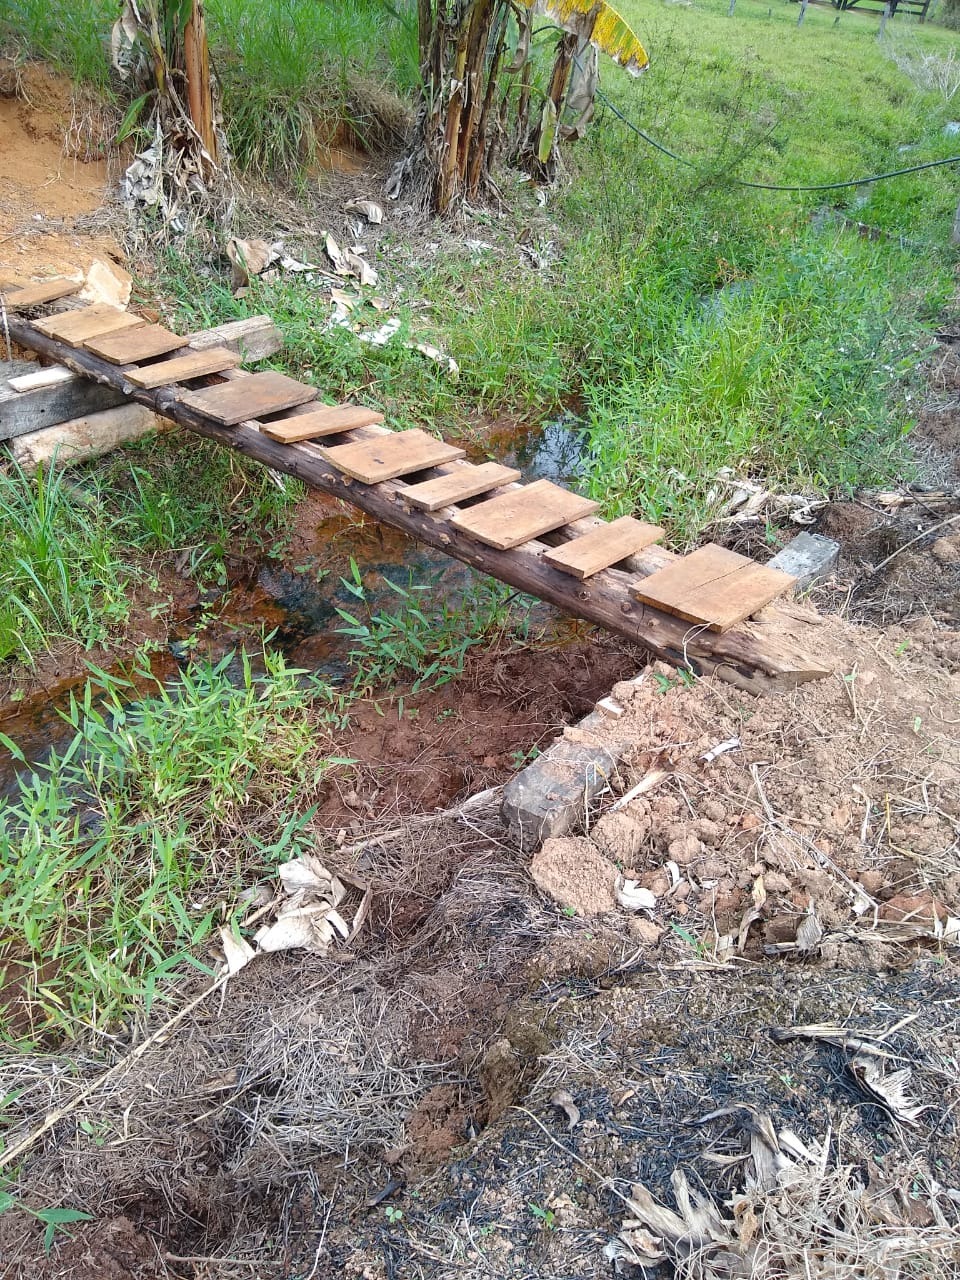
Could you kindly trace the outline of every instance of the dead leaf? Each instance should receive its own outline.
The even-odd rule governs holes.
[[[369,224],[378,225],[383,222],[384,212],[381,206],[370,200],[364,199],[350,200],[344,207],[345,212],[358,214],[364,217]]]
[[[569,1091],[565,1090],[558,1090],[552,1096],[550,1100],[552,1106],[562,1110],[566,1113],[568,1120],[568,1131],[574,1130],[581,1121],[581,1113]]]
[[[897,1121],[912,1126],[927,1107],[913,1103],[907,1093],[911,1078],[911,1069],[904,1067],[885,1075],[881,1063],[873,1053],[859,1052],[850,1060],[849,1067],[852,1076],[863,1091],[874,1101],[880,1103]]]
[[[263,239],[255,238],[248,240],[230,236],[226,244],[226,251],[233,267],[232,278],[233,289],[237,289],[249,285],[251,278],[260,275],[271,265],[279,259],[279,254],[276,249]]]
[[[246,966],[254,957],[256,952],[244,938],[235,936],[232,930],[228,925],[220,928],[219,932],[225,959],[223,970],[228,976],[232,976]]]
[[[638,881],[618,876],[616,891],[617,900],[621,906],[628,910],[634,911],[647,910],[651,911],[655,909],[657,904],[657,899],[650,889],[640,886]]]

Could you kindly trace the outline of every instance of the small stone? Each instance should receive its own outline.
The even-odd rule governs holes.
[[[874,896],[883,888],[884,882],[883,874],[879,870],[873,869],[862,872],[859,878],[859,883],[869,895]]]
[[[715,823],[721,823],[726,820],[727,814],[725,807],[719,801],[712,799],[708,799],[701,804],[700,809],[703,817]]]
[[[655,945],[660,939],[663,933],[663,928],[654,922],[640,917],[631,917],[629,921],[629,930],[635,941],[642,945]]]
[[[775,893],[779,894],[788,893],[791,889],[791,883],[786,876],[779,872],[774,871],[764,872],[763,880],[764,885],[768,893]]]
[[[668,847],[668,857],[680,866],[686,866],[697,860],[702,851],[702,845],[695,835],[690,834],[678,839],[672,840]]]

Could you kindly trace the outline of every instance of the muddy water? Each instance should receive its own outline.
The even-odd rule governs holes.
[[[349,657],[352,641],[339,631],[345,625],[337,609],[352,613],[396,613],[402,602],[387,580],[401,587],[428,585],[430,597],[454,605],[475,587],[480,576],[466,566],[312,492],[297,509],[295,533],[283,562],[264,557],[217,596],[208,593],[194,610],[171,629],[165,648],[151,657],[151,676],[172,686],[179,671],[198,655],[214,662],[244,647],[255,654],[266,636],[293,666],[325,677],[333,684],[347,684],[353,675]],[[23,767],[0,745],[0,797],[16,795],[18,775],[47,760],[52,750],[64,751],[75,733],[65,718],[72,694],[82,694],[84,678],[58,684],[22,707],[0,710],[0,731],[16,743],[29,763]],[[537,427],[495,433],[486,440],[487,451],[521,470],[527,478],[547,478],[576,484],[584,452],[583,426],[570,415]],[[359,567],[365,596],[364,606],[346,586],[352,575],[352,561]],[[553,611],[537,604],[533,623],[549,627]],[[141,691],[149,686],[145,674],[138,682]]]

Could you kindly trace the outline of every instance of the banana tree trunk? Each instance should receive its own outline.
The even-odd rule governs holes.
[[[491,185],[490,162],[497,129],[497,89],[505,49],[508,0],[418,0],[420,56],[423,87],[412,152],[393,181],[398,185],[408,172],[413,174],[432,212],[443,215],[465,201],[477,199]]]
[[[184,54],[184,67],[189,115],[205,149],[214,165],[218,165],[218,143],[215,126],[213,87],[210,69],[209,49],[202,0],[193,0],[190,15],[185,25],[183,38]]]
[[[565,32],[560,38],[548,88],[539,117],[528,133],[520,149],[518,159],[536,181],[551,182],[556,178],[559,161],[560,120],[574,64],[581,42],[577,35]]]

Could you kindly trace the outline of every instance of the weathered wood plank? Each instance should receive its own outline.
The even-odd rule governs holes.
[[[629,517],[623,517],[603,525],[547,551],[544,557],[551,565],[582,580],[601,570],[623,561],[629,556],[658,541],[665,535],[661,527],[641,522]]]
[[[221,372],[226,369],[236,367],[241,359],[235,352],[223,347],[215,347],[207,350],[195,351],[141,368],[126,370],[127,381],[144,388],[154,388],[187,381],[191,379]]]
[[[273,371],[266,371],[195,392],[181,393],[178,397],[183,404],[223,426],[232,426],[312,401],[317,395],[317,389]]]
[[[466,453],[463,449],[449,444],[420,429],[416,428],[396,433],[387,433],[373,440],[321,448],[320,453],[336,468],[362,484],[370,485],[414,473],[463,457]]]
[[[750,616],[794,584],[795,577],[766,567],[715,544],[707,544],[635,585],[632,592],[639,599],[693,623],[706,625],[713,631],[724,632]]]
[[[439,477],[410,486],[404,490],[405,500],[418,509],[426,511],[435,511],[483,494],[520,479],[521,471],[493,462],[478,465],[464,464]]]
[[[119,365],[134,365],[153,358],[162,356],[187,345],[188,339],[177,335],[160,325],[147,324],[134,329],[87,339],[81,345],[108,362]]]
[[[101,411],[122,403],[125,397],[112,386],[102,385],[77,376],[24,391],[13,390],[5,375],[20,377],[54,372],[27,362],[16,362],[12,365],[0,363],[0,441],[10,440],[37,430],[47,428],[69,419]]]
[[[35,321],[36,328],[49,335],[75,345],[87,339],[130,328],[140,327],[147,323],[142,317],[106,304],[96,304],[79,310],[63,312],[53,316],[44,317]]]
[[[283,335],[269,315],[258,315],[224,323],[216,327],[190,334],[186,340],[193,350],[204,350],[211,347],[224,346],[238,353],[243,361],[254,362],[276,354],[283,347]]]
[[[30,392],[40,390],[70,382],[77,379],[78,375],[60,365],[53,365],[40,368],[30,365],[30,372],[9,378],[8,385],[11,389],[21,395]]]
[[[359,427],[383,423],[384,414],[359,406],[341,405],[337,406],[323,406],[297,416],[260,424],[261,432],[278,442],[290,444],[339,433]]]
[[[60,299],[76,293],[81,289],[83,281],[55,280],[29,283],[4,295],[4,303],[7,310],[14,312]]]
[[[775,609],[767,610],[763,618],[723,635],[692,629],[682,621],[630,597],[636,577],[614,569],[604,570],[580,584],[543,561],[544,544],[536,542],[512,551],[496,551],[459,532],[438,514],[418,511],[404,501],[404,485],[396,481],[361,487],[347,482],[319,453],[318,445],[281,445],[251,426],[222,427],[168,390],[136,389],[132,398],[223,446],[354,505],[415,538],[577,616],[599,624],[642,645],[668,662],[701,674],[713,672],[741,688],[758,693],[776,693],[795,687],[799,682],[826,677],[840,660],[812,658],[805,647],[822,636],[819,620],[805,612],[801,617]],[[27,322],[11,317],[11,334],[18,343],[59,361],[81,373],[119,388],[124,380],[122,372],[82,350],[76,350],[36,332]],[[253,376],[236,371],[236,381],[247,381]],[[658,547],[656,561],[670,554]]]
[[[548,480],[540,480],[503,493],[453,516],[450,522],[454,527],[489,546],[501,550],[514,548],[573,520],[595,512],[599,506],[597,502],[566,490]]]

